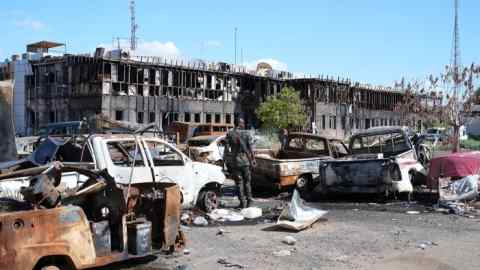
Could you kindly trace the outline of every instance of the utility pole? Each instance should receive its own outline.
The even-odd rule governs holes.
[[[130,44],[130,48],[132,51],[136,49],[137,47],[137,41],[136,32],[138,28],[138,25],[136,24],[135,15],[135,0],[131,0],[130,3],[130,13],[131,29]]]

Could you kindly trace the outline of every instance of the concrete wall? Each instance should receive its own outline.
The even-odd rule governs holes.
[[[0,81],[0,139],[0,162],[16,159],[16,150],[14,129],[12,117],[12,106],[13,86],[11,81]]]
[[[16,134],[24,136],[26,135],[26,121],[25,123],[26,115],[26,96],[25,98],[26,91],[26,87],[25,76],[32,74],[31,66],[26,58],[21,60],[14,61],[14,77],[13,106],[13,110],[15,129]]]

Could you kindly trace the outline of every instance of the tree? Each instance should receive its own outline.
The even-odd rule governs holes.
[[[294,88],[288,87],[284,87],[278,96],[271,96],[267,98],[267,100],[260,104],[260,105],[256,111],[257,117],[262,121],[264,126],[271,128],[288,128],[292,126],[304,126],[307,116],[303,109],[299,93]]]
[[[452,152],[458,152],[460,149],[460,127],[466,123],[467,119],[471,112],[473,105],[477,103],[476,81],[479,77],[480,73],[480,67],[472,63],[471,65],[462,69],[455,68],[449,65],[445,67],[445,70],[438,76],[429,75],[424,82],[414,81],[406,84],[404,79],[395,85],[404,91],[404,99],[402,103],[397,105],[398,110],[407,113],[413,113],[428,119],[441,120],[439,121],[454,129],[451,138],[453,145]],[[422,104],[420,96],[425,94],[426,92],[430,92],[430,94],[447,93],[442,96],[442,103],[433,107],[426,104]]]

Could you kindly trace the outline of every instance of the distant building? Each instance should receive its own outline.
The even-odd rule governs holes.
[[[38,61],[43,58],[53,55],[61,55],[61,54],[49,52],[49,49],[63,46],[63,44],[59,43],[44,41],[30,44],[27,45],[27,52],[21,55],[13,55],[11,58],[0,64],[0,81],[3,80],[9,79],[13,80],[13,117],[15,129],[15,133],[21,135],[26,135],[30,133],[27,129],[26,120],[26,97],[25,95],[26,91],[27,79],[31,78],[32,70],[31,61]]]
[[[299,91],[310,121],[304,125],[309,128],[314,121],[319,134],[340,137],[344,137],[356,131],[376,126],[399,125],[407,118],[411,126],[421,128],[422,120],[413,114],[402,116],[394,110],[395,106],[402,102],[403,92],[394,89],[361,85],[344,79],[327,77],[309,78],[295,78],[288,72],[272,70],[270,66],[263,64],[255,71],[251,71],[242,66],[231,65],[226,63],[208,63],[204,61],[184,62],[163,59],[156,57],[144,57],[132,56],[121,50],[106,51],[98,47],[94,55],[70,55],[66,54],[58,56],[46,55],[28,60],[29,68],[24,68],[25,80],[25,111],[19,110],[15,118],[21,128],[22,116],[25,133],[30,134],[41,126],[53,122],[78,120],[97,114],[101,114],[115,120],[144,124],[153,122],[164,128],[174,121],[197,123],[233,123],[235,117],[244,116],[249,127],[259,127],[262,123],[256,118],[255,111],[259,104],[269,96],[277,95],[284,86],[292,86]],[[30,44],[30,50],[39,49],[46,53],[45,49],[53,45],[49,43]],[[23,99],[21,90],[15,90],[19,99]],[[17,70],[17,75],[24,74]]]

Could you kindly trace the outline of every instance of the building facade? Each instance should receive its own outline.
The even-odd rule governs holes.
[[[30,61],[32,73],[26,76],[26,111],[25,124],[29,133],[48,123],[54,122],[78,120],[97,114],[101,114],[115,120],[142,124],[155,123],[164,128],[174,121],[180,121],[194,123],[233,123],[235,117],[242,116],[246,119],[247,125],[255,128],[261,125],[255,115],[255,108],[269,96],[277,95],[284,86],[291,86],[299,91],[310,120],[319,133],[342,138],[358,130],[376,126],[404,124],[402,117],[394,109],[396,104],[402,103],[403,92],[391,89],[367,87],[347,80],[327,78],[293,78],[289,73],[270,70],[266,72],[256,72],[248,71],[241,67],[223,63],[207,64],[203,62],[185,63],[166,62],[154,57],[128,57],[120,51],[106,52],[99,47],[94,56],[84,55],[65,55],[58,57],[44,57],[38,60]],[[414,115],[409,115],[410,123],[418,123]]]

